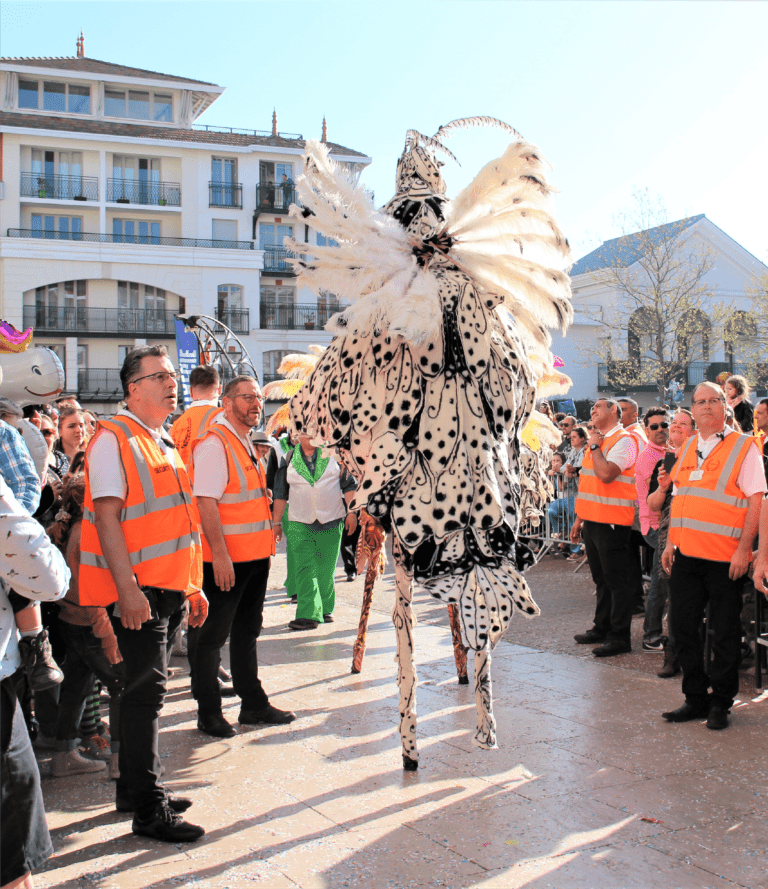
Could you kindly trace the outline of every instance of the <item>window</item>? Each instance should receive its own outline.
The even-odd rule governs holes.
[[[237,220],[226,220],[212,219],[212,239],[216,241],[229,242],[233,242],[237,241],[238,232],[237,231]]]
[[[118,330],[138,333],[167,332],[173,329],[173,318],[166,318],[167,295],[164,289],[132,282],[118,281]]]
[[[32,214],[32,237],[43,237],[47,239],[70,240],[82,240],[82,217],[44,215],[40,214]]]
[[[327,238],[321,234],[317,232],[316,238],[316,242],[318,246],[326,246],[337,247],[339,246],[337,241],[331,238]]]
[[[756,345],[755,340],[758,332],[755,320],[746,312],[738,309],[727,318],[724,324],[724,343],[726,360],[733,364],[747,361],[753,357]]]
[[[72,199],[76,196],[82,194],[83,189],[82,168],[82,151],[56,151],[40,149],[32,149],[31,153],[33,185],[36,189],[39,197],[53,197],[59,199]]]
[[[19,108],[38,109],[55,112],[65,112],[79,114],[91,114],[90,86],[78,84],[71,84],[54,81],[19,80],[18,102]]]
[[[78,371],[87,369],[88,365],[88,349],[87,345],[78,344],[77,349],[77,365]]]
[[[209,206],[242,207],[242,197],[241,186],[237,181],[237,159],[211,157],[211,176],[209,200]]]
[[[64,344],[54,344],[37,342],[37,345],[49,349],[55,353],[61,363],[63,368],[66,368],[66,350]]]
[[[173,122],[173,106],[172,95],[138,90],[127,90],[110,88],[105,90],[105,99],[104,110],[105,116],[131,119]]]
[[[296,328],[295,307],[295,289],[290,287],[262,285],[260,289],[260,301],[261,329],[292,329]]]
[[[263,365],[264,383],[269,382],[275,379],[281,378],[278,372],[278,369],[284,357],[293,353],[289,350],[271,350],[263,352]]]
[[[232,284],[218,285],[217,294],[217,303],[216,318],[236,333],[248,333],[248,312],[243,310],[243,290],[241,286]]]
[[[283,271],[287,273],[293,273],[293,266],[286,260],[290,253],[283,245],[284,238],[293,236],[293,229],[292,225],[261,223],[259,227],[259,249],[264,250],[264,271]]]
[[[118,365],[121,369],[127,357],[127,356],[136,346],[132,345],[118,345]]]
[[[142,220],[121,219],[117,218],[112,220],[113,242],[119,243],[160,244],[160,223]]]
[[[693,361],[699,361],[708,362],[710,358],[710,345],[711,323],[704,311],[691,309],[683,313],[677,325],[676,333],[677,337],[678,358],[682,364],[686,365]]]
[[[71,330],[84,329],[86,324],[87,282],[82,280],[48,284],[50,285],[35,288],[36,326]]]
[[[156,204],[161,196],[160,191],[160,160],[155,158],[146,158],[117,155],[113,155],[112,181],[108,193],[108,200],[147,204]]]

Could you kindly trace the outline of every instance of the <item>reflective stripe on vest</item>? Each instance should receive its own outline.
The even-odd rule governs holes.
[[[634,476],[634,465],[623,471],[610,483],[602,482],[594,471],[593,464],[592,451],[586,450],[583,458],[575,507],[576,514],[583,520],[624,526],[633,525],[635,505],[637,497]],[[622,429],[603,442],[600,449],[605,455],[623,437],[631,438],[630,433]]]
[[[201,441],[214,434],[222,442],[227,461],[228,477],[227,484],[218,504],[219,516],[228,554],[233,562],[243,562],[268,558],[275,553],[271,513],[263,470],[257,460],[253,459],[240,438],[227,427],[220,423],[209,427]],[[214,559],[207,540],[203,536],[203,561],[210,562]],[[194,442],[193,452],[198,443]]]
[[[193,444],[205,434],[213,421],[224,409],[220,407],[207,405],[197,405],[189,408],[178,418],[171,428],[171,435],[186,467],[190,464]]]
[[[694,436],[687,442],[670,474],[676,488],[671,507],[669,538],[685,555],[715,561],[730,561],[738,545],[750,501],[737,485],[738,476],[749,449],[754,443],[753,436],[731,433],[722,440],[702,462],[702,478],[697,481],[689,477],[697,469],[696,448],[698,437]]]
[[[173,452],[175,471],[150,433],[137,422],[127,416],[99,422],[94,442],[101,432],[110,432],[116,436],[126,483],[126,494],[120,518],[129,560],[139,585],[180,590],[188,595],[202,588],[202,552],[198,514],[184,466],[177,452]],[[118,595],[95,525],[95,513],[90,486],[89,446],[86,456],[86,486],[81,537],[81,556],[79,578],[80,604],[104,606],[117,600]]]

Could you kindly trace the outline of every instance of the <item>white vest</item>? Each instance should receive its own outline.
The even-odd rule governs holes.
[[[292,464],[292,458],[287,467],[287,481],[289,485],[289,520],[307,524],[317,521],[325,523],[343,518],[346,514],[346,507],[340,485],[341,468],[334,459],[330,458],[323,475],[312,485],[295,470]]]

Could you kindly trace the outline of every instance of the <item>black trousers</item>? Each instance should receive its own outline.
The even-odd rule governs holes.
[[[139,630],[126,629],[117,617],[111,617],[123,662],[125,684],[121,700],[119,764],[120,776],[117,782],[117,796],[133,798],[136,814],[146,818],[167,795],[160,781],[160,763],[158,746],[159,718],[167,686],[169,649],[185,611],[183,593],[162,593],[157,595],[157,609],[152,618],[143,624]]]
[[[359,520],[354,531],[351,535],[345,528],[342,535],[340,551],[346,575],[356,574],[356,550],[360,532],[360,525]]]
[[[582,535],[592,578],[596,586],[597,596],[593,628],[609,640],[630,644],[631,624],[635,592],[637,588],[639,565],[630,552],[631,527],[586,521],[582,525]]]
[[[258,676],[257,640],[262,628],[264,603],[271,559],[234,563],[235,581],[234,587],[225,593],[216,585],[212,564],[205,562],[203,566],[203,590],[209,601],[209,613],[202,627],[188,629],[188,645],[192,690],[200,713],[220,714],[222,703],[218,680],[221,650],[230,636],[230,666],[235,693],[240,697],[243,710],[263,710],[269,703]]]
[[[729,563],[713,561],[686,556],[678,550],[675,555],[670,582],[672,626],[683,674],[682,690],[688,702],[695,706],[704,705],[709,699],[729,710],[739,690],[739,672],[742,630],[741,620],[743,577],[734,581],[729,578]],[[707,603],[710,607],[709,629],[712,633],[712,665],[709,675],[705,670],[701,629]]]

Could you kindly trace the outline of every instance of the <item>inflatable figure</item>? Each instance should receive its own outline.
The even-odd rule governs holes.
[[[20,406],[50,402],[62,392],[65,384],[64,370],[58,357],[50,348],[34,346],[21,352],[0,353],[0,364],[4,374],[3,396],[13,401]]]
[[[302,210],[292,206],[291,215],[307,218],[329,241],[324,248],[286,239],[302,285],[354,300],[326,326],[336,336],[290,405],[294,430],[312,435],[317,444],[333,445],[359,483],[352,508],[364,508],[392,535],[397,591],[393,617],[397,632],[403,761],[405,769],[417,768],[412,596],[414,579],[440,600],[456,606],[463,642],[475,651],[475,692],[478,721],[473,743],[485,748],[497,746],[491,701],[490,655],[516,609],[531,617],[539,612],[520,570],[531,562],[530,552],[517,544],[521,492],[519,435],[535,403],[537,381],[554,370],[547,327],[565,328],[571,319],[568,243],[553,221],[544,164],[536,148],[520,140],[482,170],[452,202],[447,198],[436,151],[452,156],[442,142],[458,127],[495,125],[519,137],[514,129],[490,117],[452,121],[430,138],[410,130],[397,169],[397,194],[382,210],[374,209],[370,195],[329,158],[327,146],[308,141],[304,172],[297,183]]]

